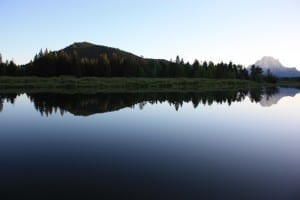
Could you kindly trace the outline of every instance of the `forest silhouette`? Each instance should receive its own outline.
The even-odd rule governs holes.
[[[222,79],[231,79],[252,80],[258,82],[265,80],[269,82],[276,82],[276,78],[269,72],[265,78],[263,72],[259,66],[253,65],[249,71],[244,66],[230,62],[228,63],[221,62],[217,63],[210,61],[205,61],[201,62],[197,59],[191,64],[178,56],[173,60],[168,61],[161,59],[148,59],[114,48],[96,45],[85,42],[81,43],[75,43],[61,50],[52,52],[46,49],[41,51],[33,57],[35,58],[27,64],[19,66],[12,61],[3,62],[0,55],[0,76],[38,76],[43,77],[66,76],[86,77],[90,76],[97,77],[159,77],[173,78],[180,77],[199,78]]]

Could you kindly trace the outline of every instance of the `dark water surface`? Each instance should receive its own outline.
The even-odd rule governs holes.
[[[280,88],[274,89],[258,89],[240,91],[196,93],[131,93],[69,94],[38,93],[30,94],[0,94],[0,196],[7,196],[3,199],[17,198],[24,199],[161,199],[295,199],[300,199],[300,97],[298,89]]]

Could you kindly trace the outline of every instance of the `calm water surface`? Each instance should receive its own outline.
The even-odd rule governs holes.
[[[21,199],[30,198],[47,199],[184,199],[300,199],[300,193],[300,93],[297,89],[275,88],[244,91],[198,93],[161,93],[67,94],[40,93],[28,94],[0,94],[0,195],[8,195],[6,199],[17,197]]]

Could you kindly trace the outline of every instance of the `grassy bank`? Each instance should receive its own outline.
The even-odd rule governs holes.
[[[278,84],[276,84],[282,87],[289,87],[296,88],[300,88],[300,80],[298,79],[282,79],[284,80],[280,80]]]
[[[73,91],[97,92],[120,91],[124,92],[129,91],[200,91],[221,90],[240,89],[257,87],[262,86],[273,86],[269,84],[257,83],[251,81],[222,79],[219,80],[211,79],[176,78],[103,78],[89,77],[79,78],[64,76],[62,77],[45,78],[37,77],[0,77],[0,91],[20,91],[24,92],[39,91],[53,91],[68,92]]]

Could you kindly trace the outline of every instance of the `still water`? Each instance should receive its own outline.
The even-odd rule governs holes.
[[[0,94],[0,195],[8,195],[5,199],[17,197],[21,199],[29,198],[50,199],[207,199],[300,199],[300,91],[292,88],[271,88],[239,91],[195,93],[131,93],[69,94],[42,93],[14,94]]]

